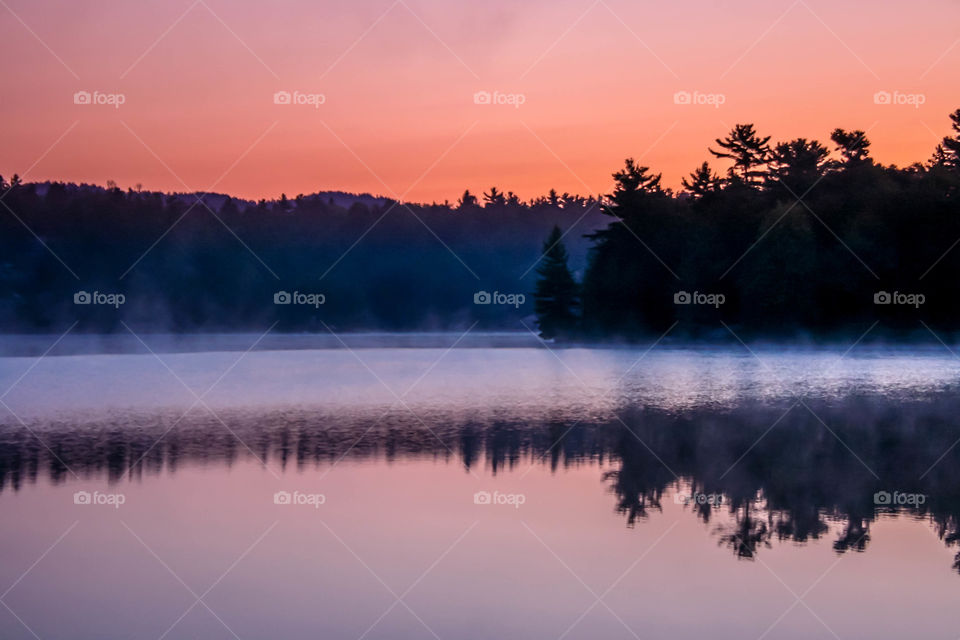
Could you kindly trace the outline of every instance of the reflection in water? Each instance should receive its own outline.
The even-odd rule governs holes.
[[[231,466],[238,458],[256,459],[283,470],[328,467],[343,458],[393,460],[407,458],[431,458],[470,467],[484,465],[493,473],[535,465],[564,466],[594,464],[609,469],[602,477],[616,499],[616,508],[630,527],[660,508],[665,496],[686,500],[689,510],[709,526],[719,543],[739,558],[751,558],[777,541],[805,542],[833,534],[835,551],[864,551],[870,543],[870,527],[880,511],[929,520],[946,546],[960,542],[960,447],[954,447],[960,435],[960,398],[943,392],[907,402],[864,396],[839,401],[692,409],[678,413],[633,405],[582,420],[563,414],[514,416],[505,410],[486,415],[439,412],[435,414],[342,412],[327,414],[315,412],[221,413],[219,418],[207,414],[117,416],[79,424],[59,422],[0,425],[0,490],[15,490],[44,473],[56,484],[72,476],[106,476],[115,483],[176,470],[183,463]],[[960,572],[960,553],[953,566]]]

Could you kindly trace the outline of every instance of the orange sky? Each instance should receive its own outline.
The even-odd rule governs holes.
[[[914,3],[732,0],[648,4],[617,0],[504,1],[406,0],[276,0],[138,0],[130,4],[98,0],[3,0],[0,4],[0,39],[5,75],[0,102],[0,174],[26,173],[26,179],[104,182],[162,190],[213,190],[253,199],[326,190],[364,191],[419,201],[454,199],[466,188],[477,191],[493,184],[527,198],[549,190],[598,193],[609,190],[609,175],[630,155],[662,172],[671,186],[708,156],[705,148],[737,122],[752,122],[776,140],[806,135],[826,142],[833,127],[868,129],[877,160],[901,164],[927,159],[948,128],[947,114],[960,106],[960,4],[954,0],[921,0]],[[76,91],[122,94],[123,105],[73,103]],[[323,104],[274,104],[276,91],[323,95]],[[678,90],[721,104],[675,104]],[[506,104],[475,104],[475,92],[495,92]],[[878,90],[898,96],[905,104],[875,104]]]

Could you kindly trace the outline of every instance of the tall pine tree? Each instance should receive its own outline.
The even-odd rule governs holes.
[[[752,124],[737,124],[726,138],[714,140],[723,150],[718,151],[708,148],[709,152],[719,158],[732,160],[734,164],[729,171],[730,178],[752,186],[756,186],[762,183],[765,173],[763,169],[770,159],[769,136],[761,137],[756,133]]]
[[[577,312],[579,307],[578,287],[568,266],[568,254],[562,240],[562,233],[558,226],[554,226],[543,246],[543,257],[537,272],[540,277],[537,281],[534,296],[534,307],[541,336],[547,338],[569,336],[576,330],[578,322]]]

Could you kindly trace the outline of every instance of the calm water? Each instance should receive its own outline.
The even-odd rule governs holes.
[[[960,589],[960,361],[945,348],[875,349],[687,348],[546,350],[499,339],[499,348],[445,348],[456,337],[422,348],[267,343],[247,353],[255,337],[225,339],[214,353],[157,342],[158,356],[124,346],[111,355],[77,355],[84,346],[64,344],[47,357],[0,357],[0,456],[0,639],[312,638],[731,638],[956,638]]]

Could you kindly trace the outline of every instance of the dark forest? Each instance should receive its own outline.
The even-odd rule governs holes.
[[[960,112],[950,114],[952,131],[926,160],[907,167],[886,166],[873,160],[867,132],[835,129],[826,143],[806,138],[775,142],[749,124],[739,125],[707,149],[718,170],[705,161],[675,190],[662,186],[662,176],[630,159],[615,173],[612,193],[587,197],[553,192],[527,201],[494,188],[476,195],[467,190],[456,203],[417,204],[331,192],[250,202],[212,194],[165,194],[133,189],[3,179],[0,224],[0,326],[6,331],[62,331],[76,322],[78,331],[117,332],[124,322],[147,331],[231,331],[275,327],[277,331],[445,330],[456,329],[539,330],[545,338],[628,339],[659,334],[675,326],[677,335],[708,337],[725,333],[724,325],[749,335],[830,337],[857,334],[878,322],[878,335],[910,336],[931,330],[950,334],[960,329],[960,251],[953,250],[960,239]]]

